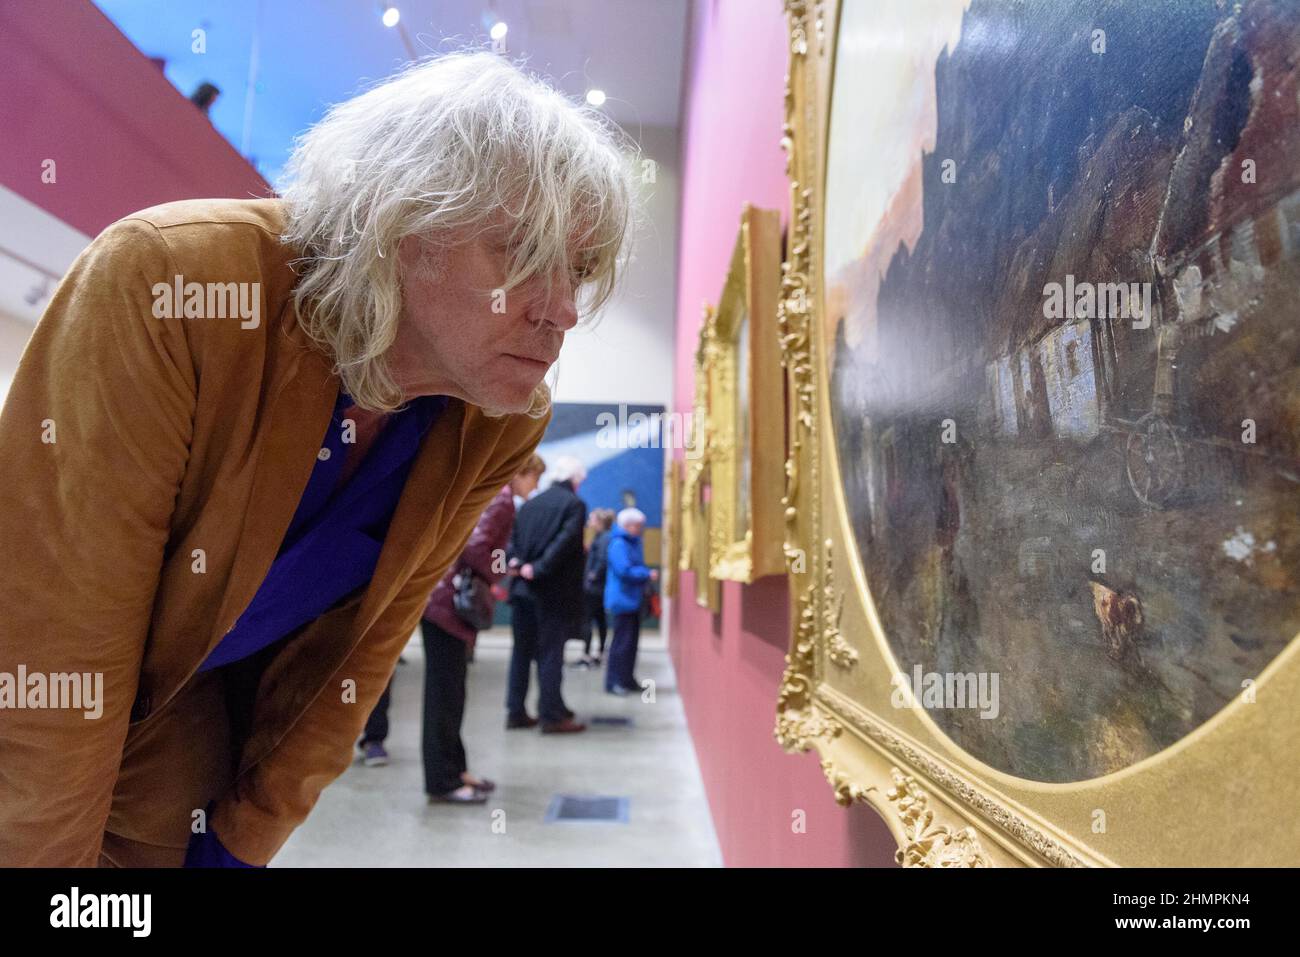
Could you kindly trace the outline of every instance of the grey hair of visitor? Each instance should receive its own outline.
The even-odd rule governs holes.
[[[628,507],[619,511],[616,521],[620,528],[626,528],[633,524],[641,523],[643,526],[646,521],[646,517],[645,513],[634,507]]]
[[[570,481],[576,483],[580,483],[585,480],[587,474],[585,466],[580,460],[572,456],[560,456],[556,461],[549,473],[552,482]]]

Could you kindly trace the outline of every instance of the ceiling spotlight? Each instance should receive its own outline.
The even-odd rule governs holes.
[[[382,16],[382,22],[385,26],[390,28],[395,26],[400,21],[400,12],[395,6],[389,5],[385,7]]]
[[[490,28],[490,35],[491,39],[499,41],[505,37],[508,31],[508,25],[503,21],[498,21]]]
[[[604,91],[599,89],[592,89],[587,92],[586,97],[587,103],[595,107],[598,107],[604,104],[606,100],[606,95]]]

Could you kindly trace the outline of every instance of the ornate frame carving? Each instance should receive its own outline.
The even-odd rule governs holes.
[[[713,578],[748,583],[766,575],[785,573],[780,526],[783,485],[780,468],[785,455],[780,350],[775,309],[780,290],[781,240],[779,212],[745,205],[727,277],[714,318],[714,352],[708,371],[710,379],[710,454],[713,497],[711,511],[711,566]],[[741,392],[748,396],[748,412],[741,408]],[[743,472],[746,456],[750,465],[748,483]]]
[[[899,844],[898,862],[905,866],[1079,866],[1294,865],[1300,861],[1300,837],[1291,793],[1300,775],[1300,752],[1294,747],[1300,718],[1300,642],[1294,641],[1258,676],[1252,687],[1204,724],[1169,748],[1106,777],[1066,784],[1042,784],[1001,773],[958,748],[921,709],[891,707],[891,677],[897,669],[871,603],[847,519],[830,425],[822,303],[822,210],[831,80],[840,0],[784,0],[790,35],[783,138],[791,193],[791,218],[778,312],[782,358],[790,398],[783,524],[791,597],[791,647],[778,697],[775,736],[789,752],[815,750],[838,802],[866,802],[882,816]]]

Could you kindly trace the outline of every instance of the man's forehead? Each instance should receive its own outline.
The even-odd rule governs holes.
[[[431,250],[447,250],[468,245],[482,244],[492,248],[494,252],[508,253],[510,245],[528,242],[528,232],[521,217],[497,208],[475,224],[466,224],[439,235],[418,234],[417,238],[423,246]],[[572,223],[568,241],[565,246],[565,257],[575,269],[589,270],[600,260],[601,248],[596,238],[590,231],[590,219]]]
[[[567,246],[570,250],[577,250],[591,245],[596,223],[595,217],[587,212],[572,217],[569,224],[569,232]],[[489,214],[487,221],[487,228],[492,231],[513,234],[527,234],[530,223],[526,217],[498,209]]]

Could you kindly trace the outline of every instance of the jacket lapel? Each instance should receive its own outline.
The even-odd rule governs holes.
[[[242,775],[273,749],[336,670],[344,662],[433,545],[442,522],[446,502],[455,486],[465,444],[468,409],[462,400],[452,399],[424,438],[389,527],[374,576],[362,596],[355,596],[306,627],[313,636],[309,645],[288,646],[269,667],[268,673],[292,674],[295,692],[259,702],[258,718],[252,734],[242,750],[238,773]]]
[[[363,598],[350,644],[353,648],[433,546],[447,503],[455,486],[465,447],[469,413],[464,400],[451,399],[425,436],[409,474],[387,533],[373,579]]]
[[[333,376],[327,359],[314,349],[302,349],[271,403],[265,421],[259,429],[260,437],[254,477],[224,598],[217,616],[201,663],[231,628],[255,595],[276,556],[314,468],[321,439],[330,423],[338,390],[338,380]]]

